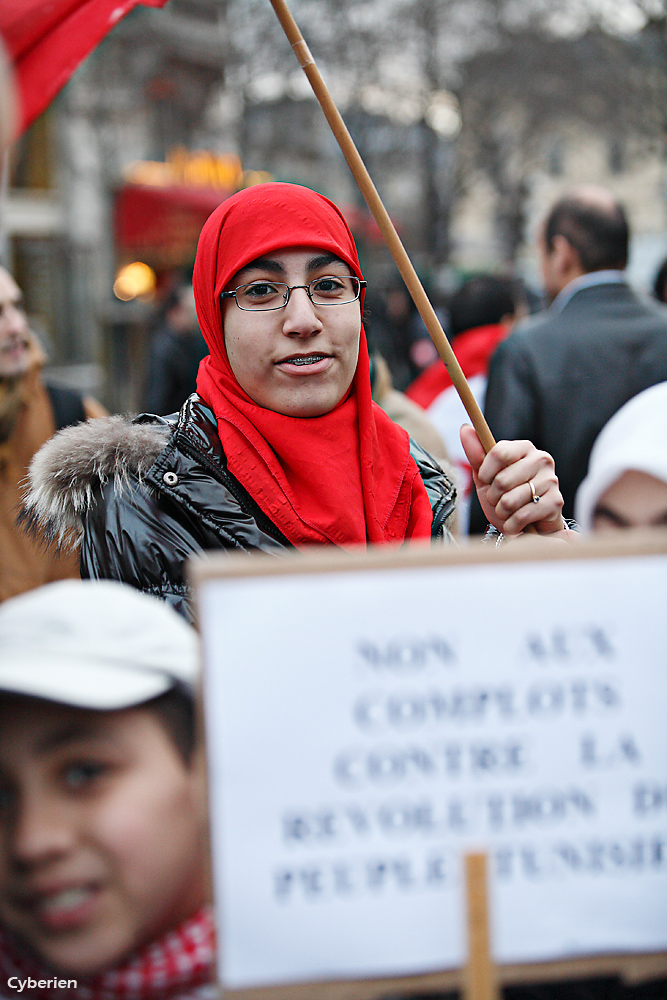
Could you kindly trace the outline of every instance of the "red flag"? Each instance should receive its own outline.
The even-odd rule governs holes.
[[[0,0],[0,32],[13,62],[20,104],[19,132],[24,131],[48,105],[73,74],[83,60],[117,23],[138,4],[161,8],[168,0]]]

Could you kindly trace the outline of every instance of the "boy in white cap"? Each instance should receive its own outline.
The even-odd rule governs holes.
[[[19,596],[0,605],[0,996],[88,1000],[186,1000],[213,996],[214,936],[208,901],[206,853],[206,814],[202,759],[194,721],[194,693],[197,676],[197,644],[195,631],[163,602],[116,582],[62,581]]]

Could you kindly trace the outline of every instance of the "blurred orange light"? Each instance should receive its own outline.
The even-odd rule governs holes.
[[[114,295],[122,301],[130,301],[138,297],[144,297],[152,295],[156,286],[156,274],[150,266],[142,262],[133,262],[121,268],[117,273],[113,286]]]

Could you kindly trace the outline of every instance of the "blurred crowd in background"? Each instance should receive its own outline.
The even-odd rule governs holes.
[[[145,406],[152,334],[171,293],[191,268],[198,235],[206,216],[237,188],[270,178],[313,186],[341,206],[358,243],[375,321],[392,333],[382,339],[396,387],[402,391],[431,358],[381,238],[269,6],[259,0],[172,0],[161,10],[137,7],[96,47],[64,89],[14,145],[6,173],[2,212],[0,258],[21,288],[31,324],[46,346],[53,374],[63,384],[97,396],[110,411],[138,411]],[[325,0],[316,7],[297,1],[293,8],[326,80],[430,296],[441,310],[464,278],[481,271],[524,283],[529,309],[536,309],[543,289],[534,251],[536,229],[550,204],[574,185],[591,182],[608,188],[625,204],[633,232],[628,274],[633,285],[648,294],[667,251],[663,113],[667,59],[665,16],[660,3],[531,3],[389,0],[372,5],[341,5]]]

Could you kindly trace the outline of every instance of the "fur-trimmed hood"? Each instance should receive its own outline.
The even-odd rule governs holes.
[[[83,516],[91,503],[94,489],[113,480],[116,492],[122,492],[133,477],[141,481],[165,447],[174,428],[167,422],[134,422],[124,416],[110,416],[87,421],[59,431],[38,451],[31,462],[23,504],[22,521],[31,529],[40,531],[49,541],[55,541],[59,546],[77,547],[83,538]]]

